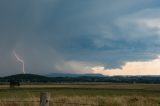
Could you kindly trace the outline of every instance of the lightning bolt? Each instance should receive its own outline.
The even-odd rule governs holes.
[[[15,51],[13,51],[14,55],[19,62],[23,64],[22,65],[23,74],[25,74],[24,65],[24,61],[19,57]]]

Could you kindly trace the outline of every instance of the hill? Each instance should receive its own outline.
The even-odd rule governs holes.
[[[23,82],[45,82],[49,80],[50,80],[50,78],[45,76],[33,74],[17,74],[15,75],[7,76],[0,79],[7,81],[14,80],[15,80]]]

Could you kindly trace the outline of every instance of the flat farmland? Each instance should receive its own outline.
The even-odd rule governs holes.
[[[160,84],[111,84],[113,83],[108,84],[104,84],[100,83],[101,84],[95,83],[77,83],[79,84],[73,83],[54,84],[50,83],[42,84],[37,84],[31,83],[33,84],[23,84],[19,87],[14,88],[10,89],[8,85],[1,85],[0,88],[0,105],[3,106],[38,106],[38,102],[15,102],[18,101],[39,101],[39,94],[42,92],[48,92],[50,95],[50,102],[51,106],[77,106],[77,104],[68,104],[66,103],[71,103],[88,104],[91,106],[97,105],[112,106],[160,106]],[[63,101],[64,103],[56,103],[54,102],[59,102],[57,101]],[[13,101],[11,102],[6,102],[8,101]]]

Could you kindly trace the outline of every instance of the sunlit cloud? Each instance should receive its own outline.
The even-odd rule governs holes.
[[[113,69],[109,69],[105,68],[102,66],[96,66],[92,68],[93,72],[96,73],[100,73],[102,74],[111,76],[116,75],[160,75],[160,57],[157,57],[159,58],[150,61],[140,62],[136,61],[138,62],[134,61],[136,62],[128,62],[123,66],[122,67],[122,68]]]
[[[152,19],[146,19],[140,20],[141,25],[143,25],[150,28],[156,28],[160,29],[160,19],[159,18],[156,18]]]

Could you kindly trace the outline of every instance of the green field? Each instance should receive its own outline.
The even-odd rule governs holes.
[[[38,101],[40,92],[49,92],[49,93],[51,97],[51,103],[50,101],[51,106],[78,106],[74,104],[71,104],[57,104],[53,102],[60,101],[65,101],[66,103],[70,102],[73,103],[92,104],[96,105],[115,106],[160,106],[160,84],[91,84],[87,83],[85,84],[47,84],[39,85],[41,84],[34,85],[36,84],[28,85],[22,85],[21,87],[17,88],[10,89],[9,86],[5,85],[1,85],[0,90],[0,105],[3,106],[35,106],[39,104],[37,103],[16,103],[4,102],[7,101],[27,101],[31,100]]]

